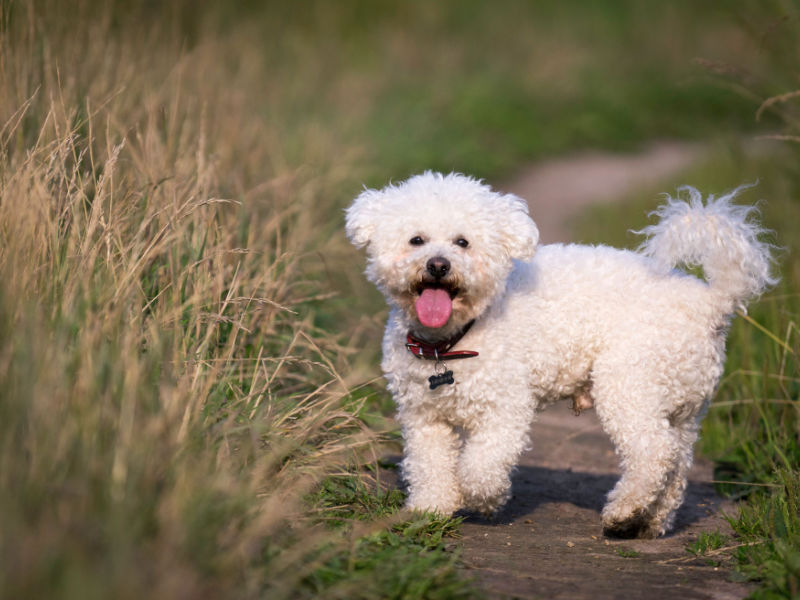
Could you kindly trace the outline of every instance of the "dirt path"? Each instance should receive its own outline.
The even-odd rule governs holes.
[[[712,484],[712,465],[698,459],[691,473],[687,498],[678,515],[676,527],[672,535],[653,541],[620,541],[603,539],[599,515],[605,496],[620,475],[613,450],[592,410],[575,417],[565,402],[546,409],[532,427],[533,449],[524,454],[513,480],[513,496],[503,511],[492,521],[471,517],[462,526],[464,559],[469,571],[489,598],[627,598],[736,599],[745,597],[751,588],[728,580],[729,571],[687,554],[686,547],[701,531],[729,530],[719,510],[734,510],[715,495]],[[544,242],[569,241],[568,220],[588,204],[610,201],[641,186],[659,182],[689,165],[702,151],[693,145],[659,144],[636,156],[614,156],[595,154],[541,164],[501,188],[529,200],[532,217],[538,222]]]
[[[623,155],[595,152],[542,162],[521,173],[514,179],[498,187],[528,200],[532,216],[539,227],[542,243],[548,243],[572,241],[569,229],[569,220],[590,205],[613,202],[635,189],[658,183],[691,165],[704,151],[700,145],[675,142],[660,142],[650,146],[640,153],[633,155]]]

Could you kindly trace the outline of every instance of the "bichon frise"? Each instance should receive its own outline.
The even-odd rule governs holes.
[[[726,332],[735,310],[777,281],[771,274],[770,246],[757,238],[764,230],[748,220],[751,209],[730,204],[736,192],[704,203],[698,191],[688,187],[689,202],[670,198],[657,212],[660,222],[643,230],[649,237],[637,253],[609,247],[553,244],[537,248],[538,231],[522,198],[497,192],[464,175],[426,172],[403,183],[361,193],[346,212],[346,233],[353,244],[367,250],[367,276],[384,293],[391,309],[383,340],[383,369],[397,406],[405,442],[403,472],[409,486],[408,507],[448,514],[463,508],[491,514],[510,497],[510,473],[527,443],[529,426],[537,409],[559,399],[572,398],[576,411],[593,405],[621,460],[622,477],[610,493],[601,517],[606,535],[652,538],[667,531],[683,499],[699,424],[724,368]],[[707,282],[675,269],[679,264],[701,265]]]

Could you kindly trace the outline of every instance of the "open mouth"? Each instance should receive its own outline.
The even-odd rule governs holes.
[[[418,297],[415,304],[417,317],[421,324],[430,328],[438,328],[444,326],[448,321],[452,312],[452,301],[459,292],[458,288],[448,286],[440,282],[423,282],[417,288]]]
[[[440,289],[446,291],[450,298],[453,299],[459,294],[460,290],[456,287],[445,282],[438,281],[427,281],[423,280],[415,288],[417,295],[421,295],[426,289]]]

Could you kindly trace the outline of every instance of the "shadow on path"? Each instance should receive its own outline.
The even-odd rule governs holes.
[[[465,522],[490,526],[503,526],[529,518],[540,509],[547,510],[547,504],[569,504],[579,509],[586,509],[594,512],[598,524],[606,496],[619,478],[618,473],[598,474],[573,471],[569,469],[552,469],[526,465],[517,469],[512,477],[512,500],[491,519],[472,513],[465,513]],[[716,495],[713,485],[705,482],[691,481],[688,487],[685,501],[678,511],[674,528],[666,537],[679,534],[689,526],[708,516],[708,509],[718,504],[713,502]]]
[[[531,429],[533,448],[524,453],[513,476],[512,499],[493,520],[469,514],[461,526],[464,559],[469,574],[477,578],[482,589],[489,598],[627,598],[738,599],[746,596],[752,588],[727,580],[727,570],[687,552],[686,548],[703,531],[729,531],[721,512],[736,509],[716,495],[710,482],[713,469],[709,461],[697,460],[691,471],[686,500],[678,512],[675,527],[667,536],[653,540],[611,540],[603,537],[600,516],[606,495],[619,478],[616,456],[593,411],[574,417],[565,404],[552,406],[542,413]]]

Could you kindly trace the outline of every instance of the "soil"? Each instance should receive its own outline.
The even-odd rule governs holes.
[[[703,147],[696,144],[676,142],[659,142],[649,146],[639,153],[632,155],[625,155],[596,152],[545,161],[528,168],[510,181],[497,186],[500,190],[518,195],[528,201],[531,215],[539,228],[541,243],[548,243],[573,241],[569,227],[570,220],[589,205],[612,202],[639,188],[656,184],[688,167],[705,153]],[[669,185],[663,191],[673,191],[675,185]]]
[[[677,598],[688,599],[738,599],[747,596],[752,587],[730,581],[731,569],[719,563],[725,555],[697,557],[686,551],[701,531],[731,533],[722,513],[733,513],[736,507],[716,495],[712,484],[712,464],[698,457],[692,470],[686,500],[678,513],[674,531],[657,540],[616,540],[603,537],[599,516],[607,493],[620,476],[614,450],[593,411],[585,411],[577,418],[566,401],[543,411],[532,427],[533,448],[524,454],[513,478],[512,499],[493,520],[469,516],[461,526],[462,556],[469,576],[473,576],[488,598],[645,599]]]
[[[566,401],[542,412],[532,427],[533,448],[525,453],[513,477],[513,497],[492,521],[469,515],[461,527],[462,556],[467,570],[488,598],[629,598],[736,599],[745,597],[753,588],[730,580],[732,570],[721,563],[726,553],[697,558],[685,549],[702,532],[731,532],[722,514],[736,509],[716,495],[710,480],[714,477],[711,463],[696,458],[686,499],[677,516],[676,528],[669,535],[655,540],[615,540],[602,537],[600,514],[606,495],[620,475],[612,446],[591,409],[576,417]],[[659,182],[691,164],[703,151],[697,146],[662,142],[635,156],[596,154],[541,163],[500,188],[527,199],[544,243],[570,240],[569,219],[589,204],[612,201],[637,188]]]

